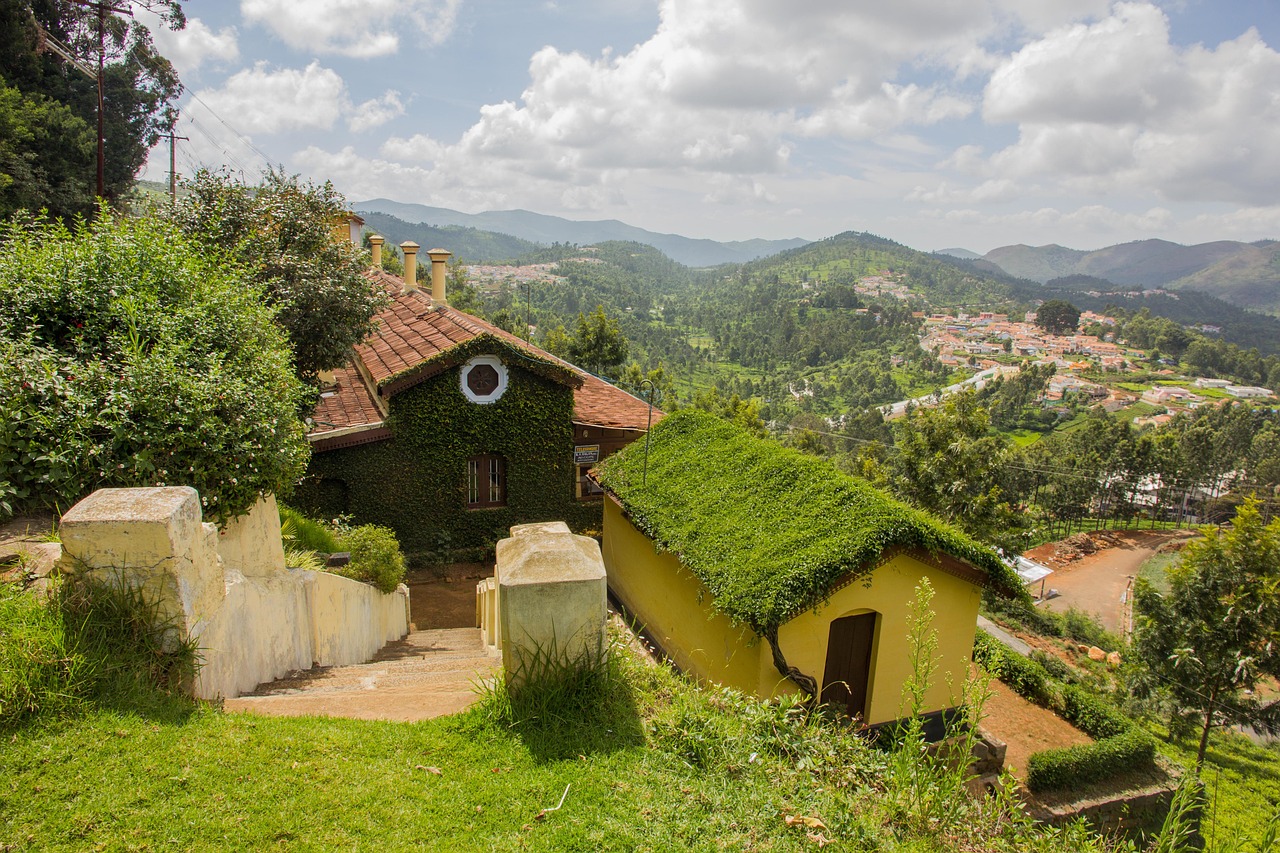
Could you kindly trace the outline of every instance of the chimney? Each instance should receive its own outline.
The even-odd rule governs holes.
[[[451,254],[448,250],[437,248],[429,250],[427,253],[431,261],[432,295],[433,302],[439,305],[447,305],[446,284],[446,266]]]
[[[382,252],[382,246],[385,241],[382,236],[374,234],[369,236],[372,258],[372,265],[376,268],[381,268],[382,260],[381,254]]]
[[[414,292],[418,290],[416,278],[416,255],[419,248],[418,244],[412,241],[405,241],[400,246],[403,254],[404,266],[404,293]]]

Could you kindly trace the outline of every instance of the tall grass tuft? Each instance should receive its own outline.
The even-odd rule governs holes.
[[[283,534],[288,541],[299,550],[306,550],[326,554],[333,553],[341,550],[336,533],[323,523],[307,517],[302,512],[280,504],[279,509]]]
[[[519,662],[516,677],[504,671],[494,679],[479,685],[481,713],[493,722],[519,734],[534,752],[550,759],[608,751],[642,742],[643,735],[629,674],[624,671],[628,657],[617,650],[619,639],[612,633],[604,650],[586,649],[571,657],[562,653],[556,642],[536,646]]]
[[[198,644],[162,615],[157,602],[144,591],[133,586],[79,581],[63,581],[43,600],[12,585],[0,583],[0,728],[12,728],[33,719],[74,716],[90,704],[144,712],[179,711],[191,705],[184,697],[199,668]]]
[[[39,600],[35,594],[14,584],[0,583],[0,728],[9,728],[38,713],[63,714],[73,711],[83,700],[86,685],[94,679],[93,662],[76,652],[74,636],[67,629],[62,614],[52,603]]]

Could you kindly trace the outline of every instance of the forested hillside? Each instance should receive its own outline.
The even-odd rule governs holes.
[[[1219,241],[1187,246],[1163,240],[1150,239],[1115,245],[1091,251],[1075,250],[1056,245],[1039,246],[1013,245],[994,249],[983,256],[983,261],[1011,275],[1044,283],[1062,277],[1087,276],[1113,283],[1112,290],[1163,288],[1178,291],[1194,290],[1219,298],[1236,306],[1277,314],[1280,310],[1280,243],[1270,240],[1249,243]]]

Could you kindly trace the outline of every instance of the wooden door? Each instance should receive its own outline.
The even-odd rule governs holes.
[[[839,618],[831,622],[821,697],[822,702],[844,707],[851,718],[861,716],[865,719],[872,649],[876,619],[875,612]]]

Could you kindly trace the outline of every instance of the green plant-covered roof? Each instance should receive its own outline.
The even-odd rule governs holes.
[[[718,610],[759,630],[777,626],[825,599],[839,580],[872,572],[883,553],[892,548],[918,548],[960,559],[986,574],[990,588],[1010,596],[1023,594],[1017,577],[992,551],[931,516],[892,499],[870,485],[842,473],[827,462],[751,435],[733,425],[704,412],[685,410],[667,417],[651,431],[645,477],[645,441],[636,441],[603,463],[598,476],[603,486],[619,500],[632,522],[663,548],[673,552],[707,586]]]

